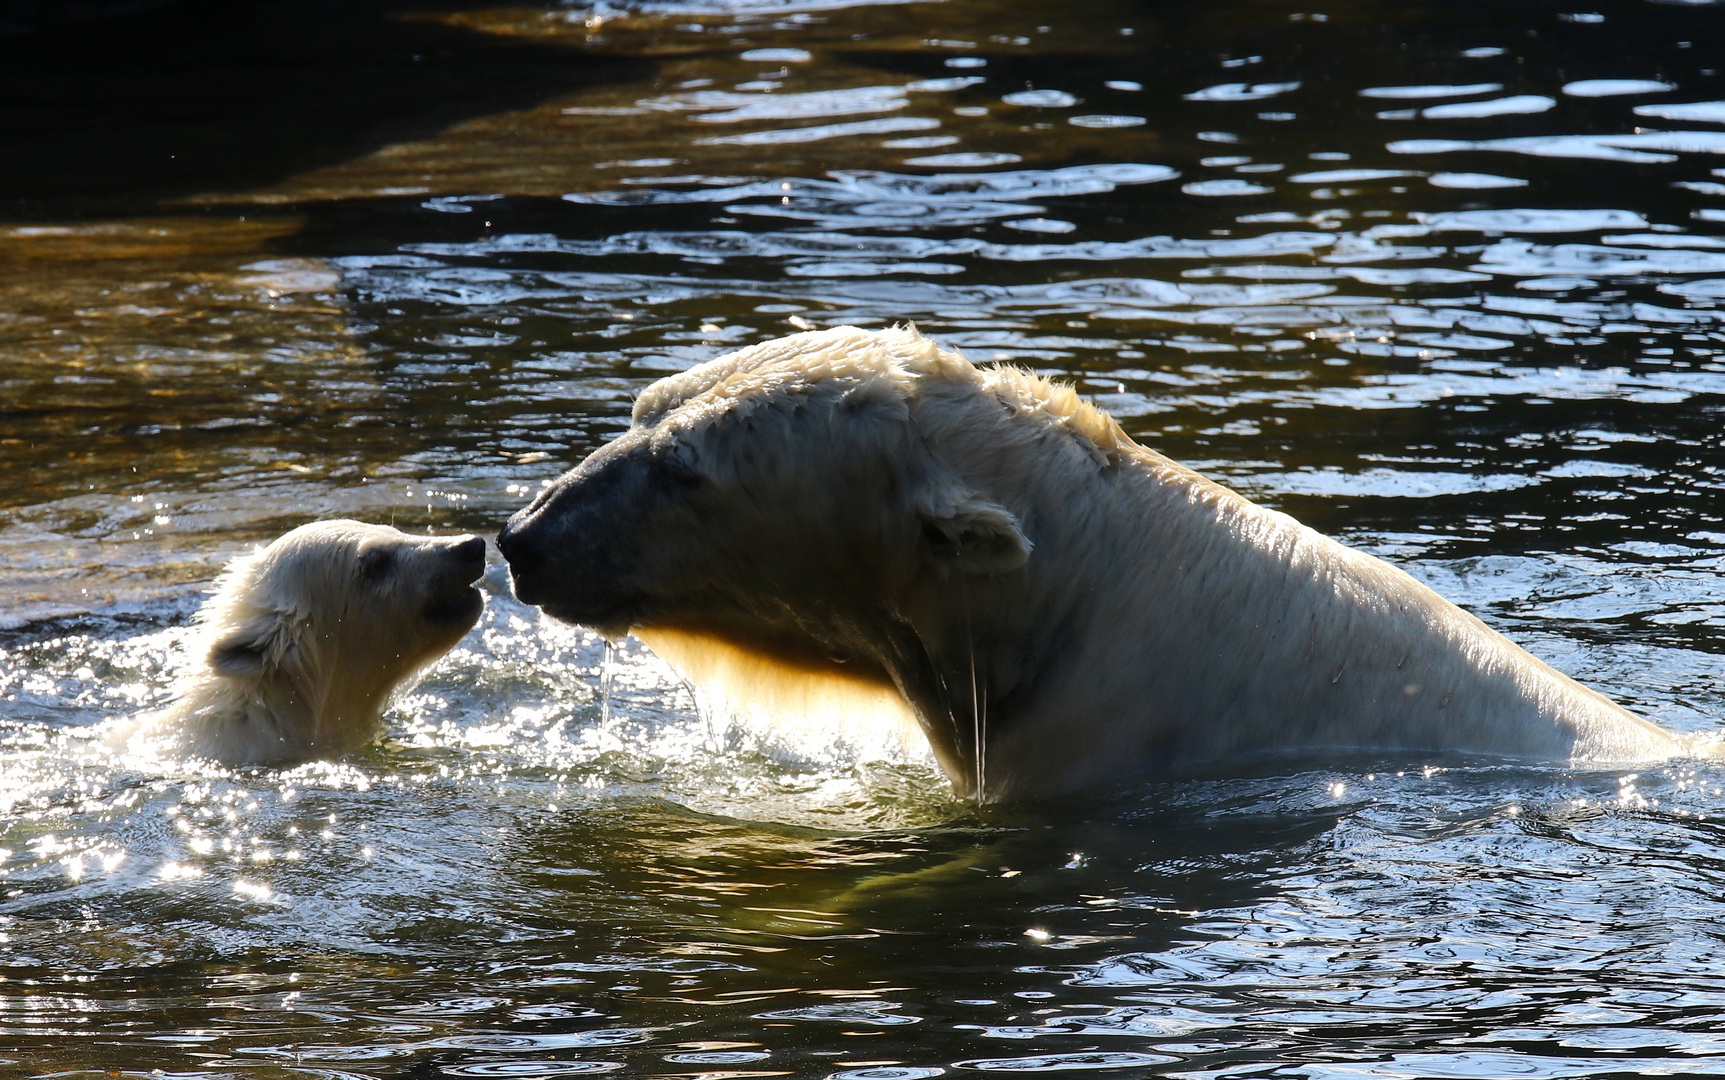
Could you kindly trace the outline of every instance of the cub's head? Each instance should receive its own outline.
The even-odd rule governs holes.
[[[362,724],[374,718],[391,690],[452,647],[477,622],[484,600],[473,585],[483,573],[485,544],[480,538],[413,536],[386,526],[337,519],[297,527],[260,551],[234,561],[223,574],[199,618],[207,643],[206,663],[214,673],[231,679],[289,683],[297,706],[308,708],[324,724]]]

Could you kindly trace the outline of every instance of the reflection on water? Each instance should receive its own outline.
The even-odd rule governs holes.
[[[1143,441],[1403,565],[1554,663],[1677,729],[1712,730],[1721,718],[1725,242],[1725,40],[1707,7],[1617,1],[1589,12],[1542,5],[1126,5],[694,2],[583,7],[357,6],[335,52],[303,9],[278,4],[275,64],[323,55],[325,81],[265,118],[211,105],[167,164],[136,151],[167,128],[136,128],[121,172],[92,170],[106,143],[29,142],[6,186],[24,200],[0,231],[0,963],[0,1057],[19,1074],[370,1077],[623,1075],[909,1077],[1000,1071],[1191,1077],[1715,1074],[1724,777],[1711,765],[1601,775],[1427,759],[1269,762],[1251,778],[1162,779],[1067,805],[977,809],[954,802],[926,753],[882,732],[761,730],[712,713],[635,642],[617,649],[512,602],[494,565],[483,623],[394,709],[388,741],[352,759],[285,770],[149,772],[106,756],[92,729],[165,700],[203,583],[231,554],[313,516],[352,515],[414,528],[491,530],[550,478],[625,426],[639,387],[731,348],[802,328],[909,320],[977,360],[1019,362],[1076,383]],[[204,92],[150,70],[125,94],[92,75],[90,99],[130,117]],[[227,48],[254,32],[169,11],[143,41]],[[88,56],[59,37],[41,47],[77,70],[114,48],[99,25]]]

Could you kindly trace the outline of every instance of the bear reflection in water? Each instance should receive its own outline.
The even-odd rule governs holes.
[[[120,727],[108,741],[135,749],[188,755],[231,764],[266,764],[340,755],[361,747],[382,733],[381,715],[391,696],[456,644],[479,619],[484,598],[473,586],[483,573],[485,544],[479,537],[414,537],[387,526],[335,519],[298,527],[264,548],[230,562],[198,616],[199,630],[193,645],[194,666],[168,708],[130,729]]]
[[[1682,749],[1676,738],[1560,674],[1395,567],[1346,547],[1136,444],[1108,417],[1067,390],[1010,367],[981,370],[907,327],[875,332],[843,327],[753,345],[658,382],[640,394],[629,430],[568,473],[512,518],[499,539],[521,601],[614,636],[631,630],[696,685],[780,709],[857,708],[916,723],[959,793],[988,800],[1050,795],[1144,771],[1242,759],[1265,752],[1331,749],[1461,752],[1537,761],[1631,762],[1668,758]]]

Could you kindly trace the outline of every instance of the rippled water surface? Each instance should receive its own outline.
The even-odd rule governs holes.
[[[1062,804],[979,809],[954,800],[924,748],[878,732],[749,728],[710,714],[639,644],[618,650],[514,603],[495,564],[482,624],[391,713],[389,739],[357,757],[285,770],[143,772],[100,753],[93,729],[166,700],[203,586],[226,558],[313,516],[353,516],[435,531],[492,531],[541,485],[626,425],[631,395],[656,377],[795,328],[909,321],[976,360],[1017,362],[1075,383],[1144,442],[1406,568],[1557,666],[1677,730],[1714,731],[1725,711],[1725,21],[1708,4],[1372,3],[847,3],[837,0],[502,6],[425,3],[160,8],[6,38],[8,170],[0,191],[0,1068],[6,1075],[244,1077],[833,1076],[879,1080],[996,1071],[1187,1077],[1572,1077],[1725,1073],[1725,772],[1713,764],[1595,773],[1420,759],[1279,762],[1251,775],[1160,779]]]

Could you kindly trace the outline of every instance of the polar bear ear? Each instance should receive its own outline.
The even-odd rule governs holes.
[[[261,676],[277,666],[288,645],[288,628],[284,618],[264,616],[224,633],[210,646],[208,662],[213,670],[224,676],[239,678]]]
[[[950,493],[922,509],[923,537],[936,560],[970,574],[1002,574],[1018,569],[1026,563],[1033,545],[1023,533],[1016,517],[1003,506],[974,491],[959,493]]]

